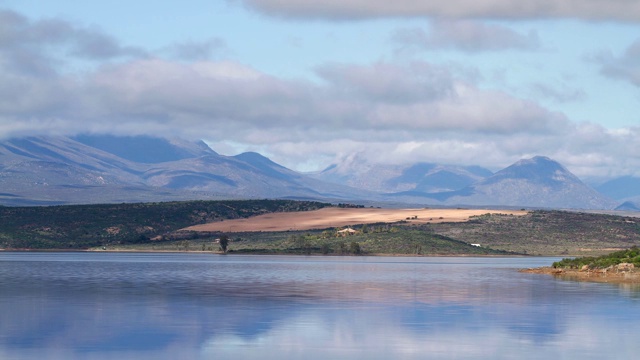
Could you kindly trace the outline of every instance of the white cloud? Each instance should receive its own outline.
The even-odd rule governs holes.
[[[95,29],[75,26],[65,21],[53,18],[32,21],[18,13],[6,10],[0,10],[0,55],[3,65],[10,70],[29,75],[46,76],[57,72],[57,68],[64,64],[61,56],[66,55],[86,60],[106,60],[120,58],[145,56],[145,51],[137,48],[122,46],[113,38]]]
[[[565,84],[560,84],[556,86],[551,86],[542,82],[535,82],[529,86],[531,93],[537,98],[543,98],[551,100],[557,103],[563,103],[581,101],[586,99],[587,95],[585,91]]]
[[[633,0],[522,0],[518,1],[506,0],[465,0],[431,1],[399,0],[394,1],[378,0],[332,0],[318,1],[296,0],[236,0],[255,10],[275,16],[297,18],[320,18],[337,20],[393,17],[429,17],[462,18],[516,19],[569,18],[591,20],[607,20],[640,21],[640,3]]]
[[[458,69],[422,61],[401,64],[385,61],[363,64],[332,63],[316,67],[318,82],[278,78],[237,62],[203,60],[195,62],[174,61],[150,56],[134,56],[124,47],[97,32],[61,22],[31,21],[13,12],[1,12],[0,33],[0,137],[46,134],[74,134],[89,132],[133,135],[180,136],[205,139],[212,143],[221,142],[264,151],[276,161],[293,168],[320,166],[355,152],[372,161],[395,162],[431,161],[458,164],[476,164],[497,168],[508,165],[521,157],[540,154],[552,157],[586,174],[604,170],[606,164],[610,173],[622,174],[640,170],[639,130],[635,128],[612,131],[597,126],[573,123],[561,113],[552,111],[533,101],[522,99],[501,91],[479,88],[469,76],[458,76]],[[78,57],[95,56],[118,57],[118,61],[101,62],[89,70],[76,74],[60,71],[69,61],[55,55],[69,48]],[[93,36],[107,40],[107,52],[82,48],[80,40]],[[633,45],[620,61],[634,65],[636,49]]]
[[[630,82],[636,86],[640,86],[640,39],[638,39],[628,47],[624,53],[620,56],[614,56],[613,54],[606,52],[598,55],[595,60],[601,64],[601,72],[607,76],[624,80]]]
[[[171,45],[161,50],[161,52],[180,60],[193,61],[200,61],[209,60],[214,57],[218,53],[222,53],[226,51],[227,46],[224,40],[217,38],[211,38],[204,41],[187,41]]]
[[[533,30],[525,36],[504,26],[493,24],[485,24],[477,21],[463,20],[434,20],[430,22],[428,31],[418,28],[406,28],[397,30],[392,36],[392,40],[398,43],[401,48],[408,47],[426,50],[446,49],[450,48],[468,52],[497,51],[512,49],[529,50],[537,50],[540,46],[538,36]]]
[[[5,93],[19,84],[30,96],[4,99],[0,104],[1,130],[5,137],[32,134],[99,132],[131,135],[136,134],[205,138],[213,144],[227,141],[262,150],[284,165],[294,168],[328,165],[329,161],[353,152],[360,152],[371,161],[396,162],[428,161],[462,164],[481,164],[495,169],[509,164],[524,156],[543,154],[587,172],[587,166],[597,154],[612,161],[607,165],[619,172],[640,167],[636,142],[638,131],[634,129],[612,133],[601,127],[573,124],[562,114],[552,112],[533,102],[516,98],[503,92],[484,90],[457,78],[445,68],[421,62],[404,65],[385,63],[366,65],[327,65],[317,70],[326,83],[283,80],[233,62],[202,62],[187,64],[158,59],[141,59],[102,67],[82,79],[61,75],[36,81],[17,78],[0,84]],[[592,154],[583,159],[575,154]]]

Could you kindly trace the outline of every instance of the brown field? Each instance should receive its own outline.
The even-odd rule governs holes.
[[[244,219],[227,220],[188,227],[182,230],[217,232],[240,232],[305,230],[346,227],[352,225],[380,223],[392,223],[405,220],[408,224],[417,224],[451,222],[467,222],[471,216],[480,215],[489,213],[493,214],[497,213],[515,215],[525,215],[526,211],[495,210],[481,209],[391,209],[369,208],[336,208],[332,207],[313,211],[276,213],[272,213]]]

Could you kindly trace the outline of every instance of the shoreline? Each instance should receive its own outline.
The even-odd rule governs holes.
[[[565,280],[580,281],[607,283],[630,284],[640,284],[640,270],[618,271],[610,269],[585,270],[569,269],[564,269],[549,267],[542,267],[540,268],[532,268],[518,270],[523,273],[548,275]]]
[[[492,255],[470,254],[434,254],[418,255],[410,253],[408,254],[387,254],[383,253],[353,254],[310,254],[277,252],[239,252],[235,251],[224,253],[211,251],[191,250],[187,251],[179,250],[164,250],[116,249],[112,250],[92,249],[76,249],[72,250],[66,249],[0,249],[0,253],[7,253],[11,252],[18,253],[54,253],[147,253],[205,254],[214,255],[230,255],[228,256],[243,255],[267,256],[271,255],[286,256],[302,256],[325,257],[364,257],[368,256],[375,257],[467,257],[490,258],[514,258],[529,257],[534,258],[540,256],[517,255],[519,254],[509,255]]]

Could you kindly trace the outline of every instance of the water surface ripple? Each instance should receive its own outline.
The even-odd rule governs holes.
[[[551,358],[574,359],[621,358],[637,354],[640,349],[640,288],[632,285],[596,284],[558,280],[544,275],[518,273],[516,269],[546,265],[555,260],[550,258],[388,257],[224,256],[208,254],[74,253],[4,253],[0,253],[0,359],[299,359],[542,359]]]

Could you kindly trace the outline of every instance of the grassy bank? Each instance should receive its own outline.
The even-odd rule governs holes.
[[[640,249],[635,246],[629,249],[615,252],[597,257],[566,258],[558,262],[552,264],[552,268],[571,269],[582,269],[589,270],[604,269],[621,264],[632,264],[634,268],[640,268]]]

